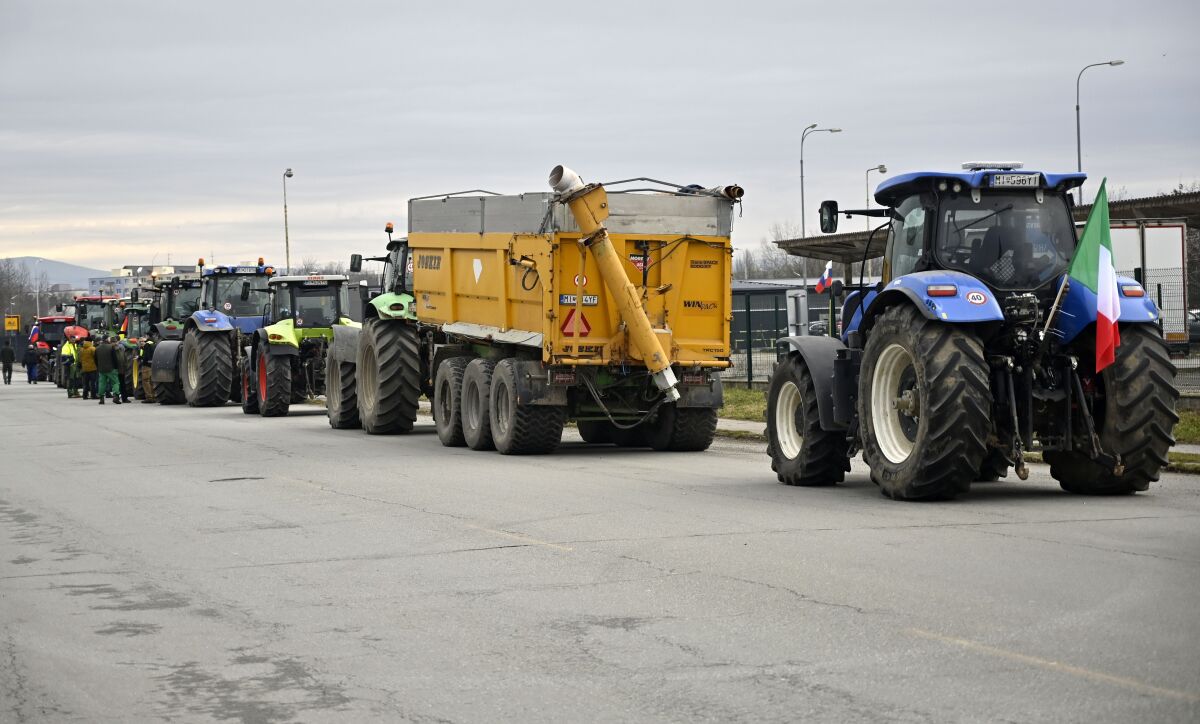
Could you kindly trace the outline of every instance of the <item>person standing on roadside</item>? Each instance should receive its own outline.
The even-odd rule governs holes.
[[[80,373],[78,361],[78,343],[76,337],[70,336],[63,344],[59,352],[59,363],[62,367],[62,373],[68,398],[77,397],[80,377]]]
[[[132,392],[127,381],[128,372],[128,380],[132,378],[131,368],[133,363],[133,356],[137,350],[124,345],[119,338],[110,338],[118,363],[116,375],[118,379],[120,402],[125,403],[131,402],[129,396]]]
[[[2,348],[0,348],[0,366],[2,366],[3,380],[3,385],[11,385],[11,381],[13,369],[13,365],[15,361],[15,351],[12,349],[10,340],[6,339]]]
[[[29,344],[25,352],[22,360],[22,364],[26,371],[28,384],[37,384],[38,368],[38,364],[39,360],[36,348],[34,344]]]
[[[139,382],[143,390],[144,397],[142,401],[145,404],[151,404],[156,402],[151,378],[153,354],[155,346],[155,342],[153,338],[147,338],[138,352],[140,358],[138,370]]]
[[[97,376],[96,351],[93,342],[89,339],[84,341],[78,352],[83,391],[82,399],[89,399],[89,395],[94,399],[96,395]]]
[[[120,389],[118,378],[120,366],[119,355],[111,336],[105,338],[95,350],[95,360],[98,376],[98,386],[97,393],[99,404],[104,405],[107,394],[111,393],[114,404],[121,404]]]

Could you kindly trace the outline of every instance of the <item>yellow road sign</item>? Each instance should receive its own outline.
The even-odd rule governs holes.
[[[5,326],[4,328],[6,332],[15,332],[20,330],[20,317],[17,315],[5,315]]]

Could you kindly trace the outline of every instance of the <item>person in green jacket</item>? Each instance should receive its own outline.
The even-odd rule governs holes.
[[[97,395],[99,399],[99,404],[103,405],[107,394],[111,393],[114,404],[121,404],[119,376],[120,363],[114,337],[109,336],[95,349],[95,357],[98,376],[98,384]]]

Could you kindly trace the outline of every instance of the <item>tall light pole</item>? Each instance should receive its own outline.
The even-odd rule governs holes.
[[[35,260],[35,319],[40,316],[40,274],[38,269],[42,261],[40,257]]]
[[[287,208],[286,185],[287,179],[294,176],[292,168],[287,168],[283,174],[283,205],[285,228],[285,257],[286,273],[290,275],[290,242],[288,228]]]
[[[865,208],[869,209],[871,206],[871,197],[869,183],[869,173],[876,172],[883,174],[887,174],[887,168],[885,164],[880,164],[877,166],[866,169],[865,176],[866,202]],[[871,228],[871,222],[870,217],[866,217],[866,230],[869,232]]]
[[[802,221],[801,238],[806,238],[807,234],[806,221],[804,159],[804,143],[808,135],[819,132],[839,133],[843,130],[839,128],[817,128],[818,124],[814,123],[804,129],[802,133],[800,148],[800,165],[801,177],[800,181],[801,189],[801,205]]]
[[[1080,129],[1081,125],[1080,118],[1080,82],[1083,74],[1088,68],[1103,66],[1118,66],[1124,64],[1124,61],[1119,59],[1098,63],[1090,64],[1083,67],[1079,72],[1077,76],[1075,109],[1076,115],[1077,147],[1077,171],[1082,173],[1081,134]],[[1079,202],[1081,205],[1083,201],[1083,186],[1081,183],[1078,188]]]

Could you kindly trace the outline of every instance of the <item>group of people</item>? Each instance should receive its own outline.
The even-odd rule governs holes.
[[[6,339],[0,349],[0,365],[3,375],[3,384],[11,385],[14,364],[16,360],[16,352],[12,346],[10,340]],[[39,372],[38,368],[39,362],[39,356],[35,345],[30,342],[21,359],[21,363],[27,373],[27,384],[37,384]]]
[[[64,343],[59,354],[59,363],[63,365],[63,374],[66,384],[68,398],[95,399],[101,405],[105,404],[105,400],[111,398],[114,404],[129,403],[131,391],[126,384],[126,366],[132,363],[132,356],[121,353],[119,340],[114,336],[100,337],[98,344],[89,339],[82,340],[70,339]],[[148,396],[146,402],[154,401],[152,396]]]

